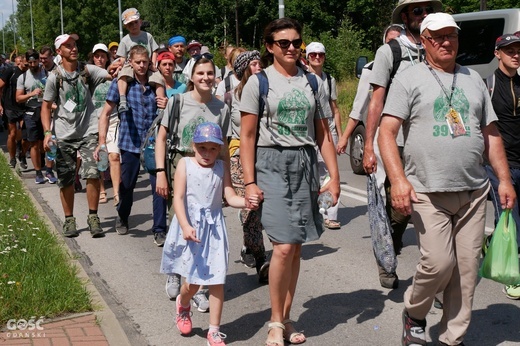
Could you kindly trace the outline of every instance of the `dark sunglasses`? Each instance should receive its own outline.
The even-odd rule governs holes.
[[[304,41],[300,38],[301,39],[291,40],[284,39],[272,41],[275,43],[281,48],[283,49],[287,49],[290,47],[291,43],[295,49],[299,49],[301,46],[303,42]]]
[[[416,16],[420,16],[421,15],[425,12],[428,14],[434,13],[434,10],[432,6],[427,6],[423,7],[418,7],[414,8],[411,12]]]
[[[317,58],[318,57],[325,57],[325,53],[318,52],[316,53],[309,53],[309,57],[313,59]]]
[[[203,54],[197,54],[192,56],[193,59],[195,59],[195,63],[196,62],[202,58],[206,58],[207,59],[212,60],[214,56],[210,53],[205,53]]]

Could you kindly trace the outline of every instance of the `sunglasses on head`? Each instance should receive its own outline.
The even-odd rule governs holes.
[[[423,7],[417,7],[410,11],[416,16],[419,16],[423,14],[425,12],[428,14],[434,13],[434,10],[432,6],[427,6]]]
[[[300,37],[299,39],[293,40],[282,39],[273,41],[273,43],[276,43],[280,48],[284,49],[288,49],[290,47],[291,43],[295,49],[299,49],[301,46],[303,42],[303,41]]]
[[[210,53],[206,53],[202,54],[198,54],[191,57],[196,60],[194,61],[196,62],[202,58],[206,58],[207,59],[212,60],[214,56]]]

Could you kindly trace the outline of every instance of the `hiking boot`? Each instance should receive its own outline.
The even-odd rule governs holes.
[[[119,217],[117,217],[115,227],[116,232],[120,235],[124,235],[128,233],[129,229],[128,225],[128,221],[124,221]]]
[[[204,291],[198,291],[192,298],[193,302],[193,306],[196,307],[199,312],[208,312],[209,310],[209,301],[207,297],[206,296]]]
[[[17,164],[16,158],[13,158],[12,160],[11,158],[9,164],[12,169],[15,169]]]
[[[91,233],[92,238],[96,238],[104,236],[103,235],[103,231],[100,224],[100,220],[98,215],[96,214],[92,214],[88,215],[87,221],[90,233]]]
[[[166,239],[166,232],[154,232],[154,243],[159,247],[163,247],[164,244]]]
[[[504,286],[503,291],[507,298],[514,300],[516,300],[520,299],[520,284],[516,285],[508,285]]]
[[[189,305],[187,308],[183,308],[180,304],[180,294],[176,299],[176,325],[181,334],[186,335],[190,334],[192,330],[191,311],[190,312],[191,308]]]
[[[240,262],[244,264],[246,266],[250,268],[255,268],[256,264],[255,258],[248,248],[244,247],[243,247],[241,251],[240,258]]]
[[[268,283],[268,278],[270,262],[264,259],[261,263],[260,260],[256,261],[257,262],[256,271],[257,269],[258,281],[260,283]]]
[[[417,320],[410,317],[409,316],[405,309],[402,315],[403,325],[403,329],[402,346],[415,346],[426,345],[425,331],[426,325],[426,320]]]
[[[174,275],[168,275],[167,278],[165,289],[166,289],[166,293],[170,300],[174,300],[180,293],[181,279],[181,275],[177,274],[172,274]]]
[[[64,223],[63,226],[63,235],[66,237],[76,237],[80,234],[79,233],[77,229],[76,221],[75,217],[70,217],[66,218]]]
[[[51,170],[47,170],[45,174],[45,179],[51,184],[55,184],[57,182],[57,178],[55,177],[53,171]]]
[[[36,171],[35,183],[38,184],[43,184],[47,181],[46,180],[41,171]]]
[[[223,339],[224,339],[228,336],[226,334],[222,333],[218,330],[210,330],[207,335],[207,345],[210,346],[214,346],[216,345],[221,346],[225,346]]]
[[[399,281],[398,277],[396,273],[387,273],[383,268],[378,265],[379,273],[379,277],[380,285],[384,288],[390,289],[394,289],[398,288]]]
[[[20,165],[21,168],[25,170],[28,166],[27,165],[27,161],[25,156],[24,155],[20,155],[18,159],[19,159]]]

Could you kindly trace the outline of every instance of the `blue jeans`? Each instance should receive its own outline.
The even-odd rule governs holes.
[[[490,190],[489,194],[493,203],[495,212],[495,225],[496,225],[502,212],[502,209],[498,192],[498,188],[499,182],[491,166],[485,165],[484,167],[489,178],[492,187]],[[520,168],[510,168],[510,173],[512,181],[517,197],[520,196]],[[517,241],[520,243],[519,229],[520,225],[520,215],[519,211],[518,200],[514,206],[512,212],[513,217],[517,226]]]
[[[121,150],[121,179],[119,192],[120,202],[117,209],[119,217],[123,220],[127,222],[130,214],[133,203],[133,194],[140,169],[140,154]],[[154,175],[150,175],[150,179],[153,197],[153,232],[166,232],[166,222],[167,200],[156,194],[156,178]]]

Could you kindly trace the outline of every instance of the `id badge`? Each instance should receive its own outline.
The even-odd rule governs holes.
[[[461,136],[466,134],[465,126],[463,122],[462,118],[459,112],[452,108],[451,107],[449,111],[445,116],[450,132],[453,137]]]
[[[73,100],[69,99],[64,105],[64,109],[69,112],[73,112],[77,105]]]

